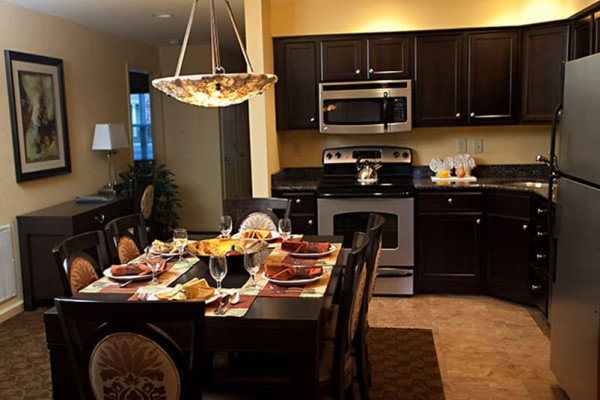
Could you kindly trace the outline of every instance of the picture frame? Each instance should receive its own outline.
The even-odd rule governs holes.
[[[5,58],[14,154],[16,177],[16,182],[22,182],[59,175],[71,173],[71,167],[64,84],[63,63],[61,59],[5,50]]]

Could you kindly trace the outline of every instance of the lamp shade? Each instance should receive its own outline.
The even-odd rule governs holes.
[[[93,141],[92,150],[102,150],[109,151],[124,148],[128,148],[129,144],[126,131],[123,124],[96,124]]]

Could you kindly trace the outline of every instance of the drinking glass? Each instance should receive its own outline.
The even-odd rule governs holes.
[[[162,282],[156,277],[156,273],[161,265],[162,257],[155,255],[151,254],[152,246],[147,246],[145,250],[145,261],[147,265],[148,265],[152,272],[152,281],[148,284],[155,285],[159,284]]]
[[[182,228],[178,228],[174,230],[173,235],[173,242],[179,253],[179,261],[181,261],[188,241],[188,235],[186,229]]]
[[[278,222],[278,230],[283,240],[286,240],[291,236],[292,228],[291,220],[288,218],[281,218]]]
[[[260,252],[248,254],[248,253],[244,254],[244,267],[251,277],[251,283],[245,287],[251,289],[260,289],[260,285],[257,284],[255,276],[260,269],[261,264],[262,260]]]
[[[219,229],[223,238],[229,238],[233,227],[232,224],[232,220],[231,216],[227,215],[225,215],[220,217],[219,225]]]
[[[227,274],[227,262],[225,256],[210,256],[209,263],[209,270],[210,274],[217,283],[217,295],[223,295],[221,285],[223,280]]]

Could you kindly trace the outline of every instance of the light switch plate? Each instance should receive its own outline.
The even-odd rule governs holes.
[[[481,138],[476,138],[474,139],[473,140],[473,153],[482,153],[483,151],[483,139]]]
[[[460,153],[466,153],[467,151],[467,139],[465,138],[459,138],[457,142],[457,152]]]

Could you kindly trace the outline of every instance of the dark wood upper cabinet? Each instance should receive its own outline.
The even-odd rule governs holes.
[[[594,19],[590,14],[571,23],[571,51],[570,58],[571,60],[581,58],[592,54],[593,42]]]
[[[321,41],[321,81],[336,81],[365,80],[367,76],[367,72],[365,68],[364,50],[365,40],[361,38],[354,39],[341,39],[325,40]]]
[[[414,125],[419,126],[447,126],[464,124],[466,120],[463,110],[464,61],[464,36],[460,34],[442,34],[417,36],[415,41],[416,51],[415,91],[414,95],[415,101],[415,116]]]
[[[280,78],[276,86],[277,130],[312,128],[318,127],[318,84],[317,71],[318,59],[317,57],[317,41],[296,41],[276,40],[274,44],[274,53],[275,73]]]
[[[367,57],[368,63],[368,79],[376,80],[397,79],[408,78],[411,76],[410,71],[410,40],[409,36],[394,36],[392,37],[371,37],[367,38],[368,48],[368,53]]]
[[[514,30],[486,33],[470,33],[468,41],[468,112],[469,124],[495,124],[517,122],[517,107],[516,107],[518,88],[519,31]]]
[[[522,68],[523,72],[521,121],[551,121],[556,106],[561,101],[562,73],[563,63],[567,58],[567,49],[568,27],[567,23],[556,26],[524,29],[522,42],[523,48]]]

